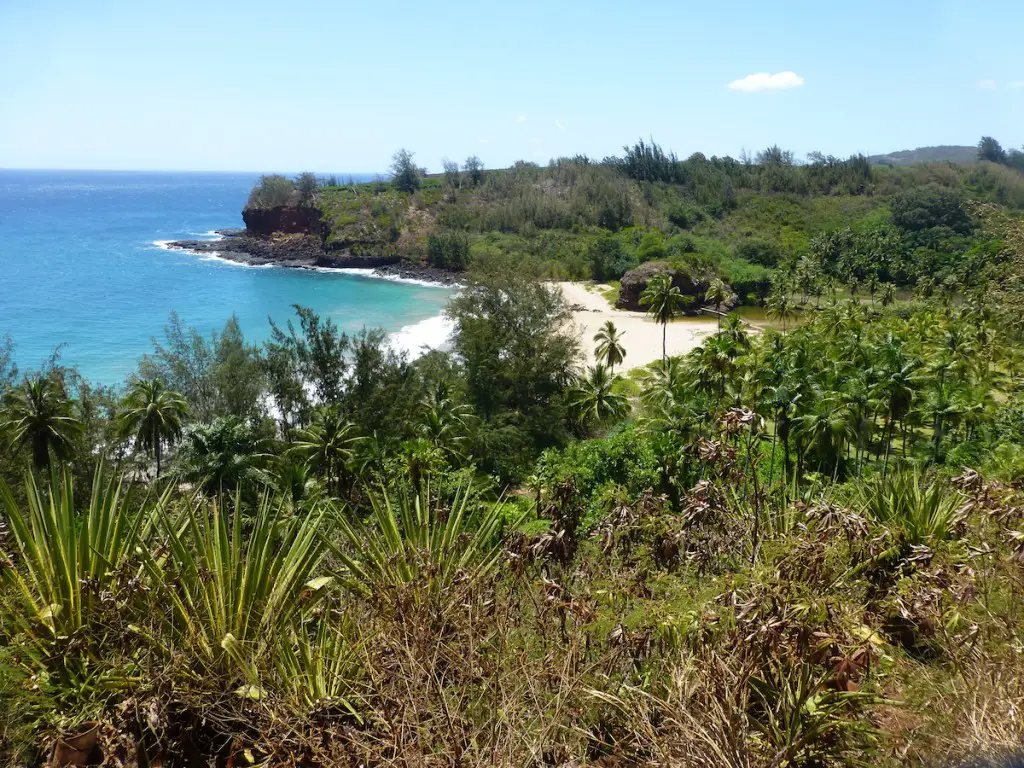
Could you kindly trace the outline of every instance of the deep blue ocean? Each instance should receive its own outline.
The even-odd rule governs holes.
[[[15,358],[22,370],[38,367],[59,346],[62,363],[77,366],[83,375],[98,383],[117,384],[134,371],[139,358],[152,349],[152,338],[160,336],[172,310],[203,332],[221,328],[234,312],[248,341],[262,342],[269,334],[268,316],[282,323],[293,315],[292,305],[299,303],[331,318],[345,330],[380,326],[394,333],[397,345],[412,349],[437,337],[441,323],[436,319],[450,294],[449,289],[397,282],[348,273],[243,266],[159,247],[159,241],[212,237],[212,230],[242,226],[241,210],[257,175],[214,173],[41,171],[0,170],[0,338],[9,334],[15,344]]]

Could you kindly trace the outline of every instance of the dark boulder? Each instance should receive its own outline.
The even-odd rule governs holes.
[[[690,296],[693,300],[686,312],[695,315],[705,303],[705,293],[710,282],[717,276],[712,269],[690,269],[662,261],[654,261],[645,263],[628,272],[621,278],[619,298],[616,304],[617,308],[636,311],[645,311],[646,307],[640,304],[640,298],[648,283],[657,275],[666,274],[671,276],[672,282],[684,296]],[[736,305],[736,297],[730,288],[730,300],[722,305],[722,311],[727,310]]]

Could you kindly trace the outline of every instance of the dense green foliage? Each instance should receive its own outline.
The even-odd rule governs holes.
[[[794,273],[801,261],[842,282],[872,278],[911,289],[921,281],[985,281],[978,273],[988,268],[1000,249],[962,210],[964,200],[978,199],[1024,209],[1024,176],[1012,168],[1019,154],[985,150],[979,163],[876,167],[860,156],[842,159],[813,152],[803,163],[776,146],[742,160],[694,155],[683,161],[650,141],[624,147],[624,155],[597,161],[583,156],[555,159],[546,168],[524,162],[485,174],[472,157],[463,169],[449,161],[442,176],[420,178],[410,155],[393,169],[393,181],[323,188],[316,196],[329,230],[326,244],[361,256],[398,257],[410,262],[459,272],[475,261],[511,256],[523,269],[542,276],[613,281],[640,263],[667,259],[684,271],[709,268],[745,303],[762,303],[768,295],[771,269]]]

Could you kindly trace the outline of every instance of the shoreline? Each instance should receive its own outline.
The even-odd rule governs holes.
[[[597,285],[574,282],[556,282],[572,309],[573,321],[577,327],[587,366],[595,364],[593,337],[609,319],[622,334],[622,343],[627,355],[619,369],[623,372],[647,365],[662,358],[662,327],[646,314],[613,308],[597,290]],[[688,319],[671,323],[667,326],[666,347],[669,356],[684,355],[703,344],[705,339],[717,331],[718,324],[716,320]]]
[[[253,268],[273,267],[308,270],[329,273],[341,273],[433,287],[458,288],[465,285],[457,274],[427,266],[406,264],[388,259],[365,258],[354,256],[336,256],[324,251],[319,241],[311,242],[309,236],[301,236],[278,242],[247,236],[244,229],[220,229],[205,233],[205,240],[152,240],[152,245],[167,251],[182,251],[198,256],[201,260],[216,261]]]
[[[417,286],[455,290],[462,286],[461,282],[441,282],[420,277],[415,269],[390,270],[382,268],[320,266],[301,264],[254,263],[243,258],[232,258],[230,254],[242,254],[237,251],[223,251],[214,247],[229,239],[236,230],[214,230],[201,234],[208,239],[193,241],[158,240],[150,243],[162,250],[184,252],[197,257],[200,261],[217,262],[232,266],[256,269],[276,268],[289,269],[301,269],[328,274],[338,274],[358,278],[387,281]],[[431,350],[445,348],[450,342],[453,325],[443,312],[412,323],[408,323],[388,332],[388,344],[393,350],[406,353],[411,361]],[[203,246],[198,248],[188,247],[193,245]]]
[[[316,272],[430,287],[456,289],[465,285],[454,274],[430,268],[395,264],[352,266],[318,263],[328,259],[294,258],[276,259],[252,255],[246,248],[252,247],[252,238],[242,237],[244,230],[222,229],[204,233],[207,239],[190,241],[176,240],[153,241],[152,245],[164,250],[182,251],[196,256],[202,261],[214,261],[247,268],[303,269]],[[554,283],[562,292],[572,309],[572,319],[588,366],[595,363],[593,337],[609,319],[622,334],[626,357],[621,367],[623,371],[643,367],[662,358],[662,328],[646,314],[613,308],[599,292],[600,286],[589,283],[563,281]],[[414,360],[426,350],[444,348],[450,341],[452,329],[450,321],[442,313],[388,332],[394,348],[402,350]],[[707,337],[717,331],[717,321],[690,319],[668,324],[665,346],[670,356],[684,355],[700,346]]]

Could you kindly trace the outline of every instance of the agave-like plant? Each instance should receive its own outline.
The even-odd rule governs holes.
[[[338,525],[350,548],[346,549],[332,544],[333,551],[345,567],[344,582],[356,592],[366,594],[378,587],[401,587],[428,573],[432,588],[443,589],[459,578],[474,580],[494,570],[500,559],[503,504],[493,504],[478,514],[469,484],[458,489],[450,506],[432,498],[428,484],[415,496],[403,491],[394,498],[383,490],[371,496],[372,514],[366,522],[340,517]]]
[[[0,548],[0,606],[21,638],[34,664],[51,671],[62,664],[69,673],[82,654],[54,653],[55,644],[69,642],[87,655],[99,653],[93,643],[105,633],[94,625],[103,606],[121,598],[120,591],[132,582],[139,569],[133,558],[140,543],[147,541],[153,528],[155,511],[166,501],[166,495],[155,503],[149,499],[136,509],[129,507],[129,493],[119,479],[105,479],[102,465],[96,471],[89,503],[81,512],[76,508],[71,473],[51,468],[49,487],[42,491],[31,474],[25,477],[26,503],[23,508],[7,485],[0,480],[0,498],[10,526],[9,551]]]
[[[299,518],[288,515],[286,507],[273,506],[265,495],[250,518],[237,493],[232,501],[208,500],[196,495],[185,502],[177,514],[163,507],[157,523],[165,542],[159,551],[145,554],[145,567],[153,583],[162,585],[169,607],[163,628],[157,633],[198,661],[197,674],[244,675],[246,686],[240,690],[258,698],[261,676],[281,638],[290,634],[300,614],[314,605],[330,582],[330,577],[313,577],[326,550],[324,530],[328,519],[322,506]]]
[[[342,710],[359,718],[352,701],[353,681],[358,675],[358,660],[344,627],[332,622],[327,615],[321,615],[308,629],[301,625],[294,631],[282,637],[276,655],[277,674],[293,708],[300,713],[315,709]]]
[[[808,663],[795,664],[772,661],[762,676],[755,676],[750,679],[754,715],[752,719],[771,755],[770,765],[822,765],[840,763],[851,754],[873,752],[877,742],[877,731],[861,714],[866,707],[883,702],[883,698],[867,690],[847,691],[830,689],[828,672],[816,670]]]
[[[950,539],[961,516],[962,500],[955,491],[939,481],[925,482],[918,470],[907,469],[900,472],[893,473],[880,482],[862,486],[859,491],[858,500],[866,515],[877,523],[902,530],[908,543],[914,545]]]

